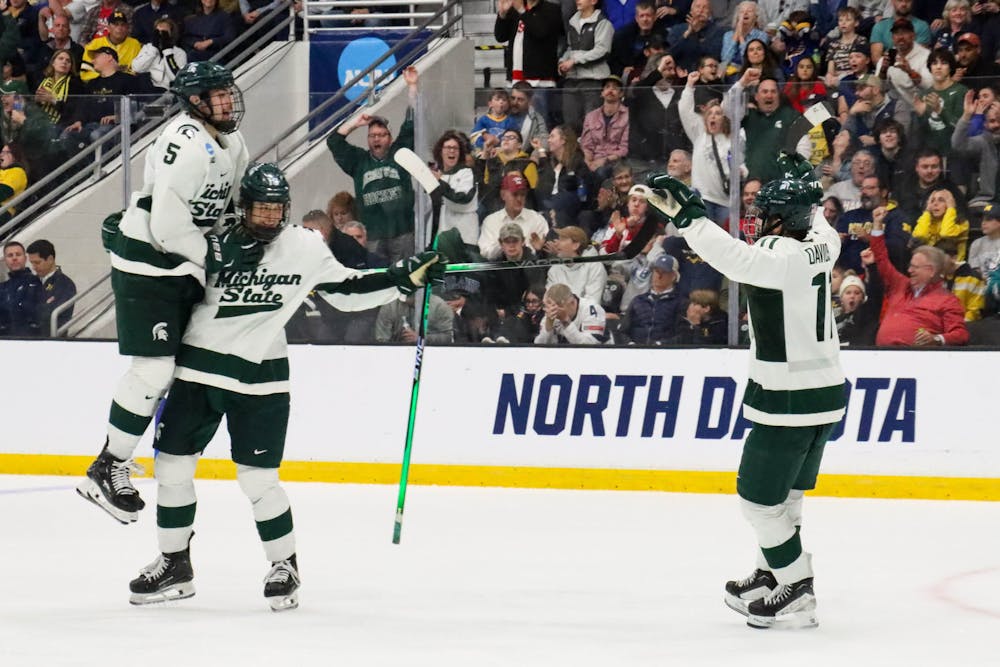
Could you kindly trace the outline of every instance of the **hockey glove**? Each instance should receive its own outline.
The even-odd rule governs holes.
[[[214,274],[223,270],[235,272],[253,270],[261,260],[264,250],[264,245],[247,236],[239,227],[234,227],[220,235],[210,234],[205,237],[208,245],[205,266],[206,274]]]
[[[648,185],[652,188],[655,197],[646,197],[652,208],[660,213],[680,229],[690,226],[693,221],[699,218],[707,217],[707,211],[704,203],[698,194],[682,182],[666,174],[650,174],[647,178]]]
[[[822,195],[822,186],[816,177],[813,165],[805,158],[797,153],[789,153],[781,152],[777,160],[778,168],[782,175],[781,179],[792,180],[800,180],[811,185],[820,198]]]
[[[125,211],[118,211],[106,217],[102,223],[101,234],[102,244],[105,250],[110,252],[114,245],[116,239],[120,233],[119,226]]]
[[[446,259],[435,251],[426,251],[414,256],[400,260],[387,269],[386,274],[399,291],[408,295],[423,287],[427,283],[442,285],[443,281]]]

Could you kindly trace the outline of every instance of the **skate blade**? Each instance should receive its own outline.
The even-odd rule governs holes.
[[[748,605],[749,607],[749,602],[740,598],[727,593],[724,598],[725,604],[731,609],[744,616],[749,616]]]
[[[804,611],[782,614],[776,617],[771,617],[757,616],[749,614],[747,618],[747,625],[752,628],[757,629],[767,629],[790,630],[805,629],[818,627],[818,619],[815,610]]]
[[[176,601],[189,598],[195,596],[195,590],[192,582],[176,584],[154,593],[133,593],[130,597],[130,604],[138,606]]]
[[[280,596],[266,598],[273,612],[278,612],[292,610],[298,608],[298,594],[296,592],[286,596]]]
[[[121,524],[127,525],[138,521],[138,512],[128,512],[117,508],[110,504],[101,492],[97,484],[87,477],[76,488],[77,493],[82,497],[100,508]]]

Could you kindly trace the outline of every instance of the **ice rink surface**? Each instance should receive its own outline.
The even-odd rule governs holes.
[[[235,482],[197,481],[199,504],[192,550],[197,596],[181,602],[139,608],[128,605],[128,581],[155,556],[155,487],[149,479],[137,484],[149,504],[137,525],[121,526],[73,493],[74,477],[0,476],[0,514],[3,518],[4,601],[0,607],[0,663],[3,667],[75,665],[195,666],[340,665],[533,666],[632,665],[723,666],[975,666],[1000,664],[1000,503],[806,498],[803,540],[814,556],[820,628],[801,631],[754,631],[722,603],[722,583],[752,570],[752,535],[739,514],[736,496],[653,493],[410,487],[401,546],[391,544],[396,487],[286,483],[294,512],[303,585],[300,609],[275,615],[262,599],[262,580],[267,568],[246,501]]]

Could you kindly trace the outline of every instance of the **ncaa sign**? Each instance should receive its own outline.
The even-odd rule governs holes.
[[[352,41],[345,46],[340,55],[337,68],[341,86],[350,81],[367,68],[389,50],[388,44],[379,38],[371,37],[364,37]],[[380,77],[384,72],[392,69],[396,63],[395,56],[390,56],[375,69],[345,92],[348,100],[354,100],[366,92],[372,86],[372,82]]]

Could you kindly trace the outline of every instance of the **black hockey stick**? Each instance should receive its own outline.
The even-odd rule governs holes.
[[[424,286],[423,301],[418,329],[413,377],[407,426],[392,540],[394,545],[400,543],[402,525],[416,417],[426,331],[432,291],[430,283]],[[430,195],[432,204],[431,233],[432,248],[436,249],[442,199],[442,189],[438,180],[423,161],[412,151],[402,147],[394,155],[394,160],[415,178]]]

